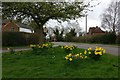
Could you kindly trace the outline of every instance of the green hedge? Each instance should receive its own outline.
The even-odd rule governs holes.
[[[70,42],[75,42],[88,43],[94,43],[107,44],[115,44],[116,43],[116,39],[118,43],[119,38],[118,40],[115,38],[117,38],[115,34],[113,33],[107,33],[105,34],[98,35],[90,36],[85,36],[75,37],[71,37],[70,41],[71,39],[72,41]]]
[[[32,33],[18,32],[2,32],[2,46],[20,46],[32,44],[38,44],[39,38],[40,37],[36,34]]]
[[[105,33],[107,34],[93,36],[91,40],[92,40],[91,43],[96,43],[109,44],[115,44],[116,42],[116,35],[113,33]]]
[[[118,33],[116,41],[117,44],[120,44],[120,33]]]

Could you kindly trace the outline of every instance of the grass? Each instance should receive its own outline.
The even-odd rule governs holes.
[[[23,51],[17,52],[14,54],[7,53],[3,53],[2,58],[2,67],[3,71],[2,74],[3,78],[72,78],[70,77],[75,78],[118,78],[118,67],[114,67],[113,65],[118,65],[118,58],[119,57],[108,54],[103,55],[99,61],[95,61],[90,59],[86,60],[82,60],[77,63],[78,64],[74,63],[67,62],[64,58],[66,54],[63,49],[62,49],[59,47],[55,47],[48,50],[49,51],[44,51],[40,54],[39,55],[34,53],[34,55],[31,50],[27,51]],[[78,49],[74,51],[77,52],[82,52],[85,50],[81,49]]]

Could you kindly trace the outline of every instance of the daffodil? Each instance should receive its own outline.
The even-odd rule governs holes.
[[[69,58],[69,61],[72,61],[72,58]]]
[[[69,55],[70,56],[72,56],[71,52]]]
[[[85,56],[85,60],[87,57],[88,56]]]
[[[61,48],[63,49],[63,45]]]
[[[85,54],[88,52],[85,50],[84,53]]]
[[[82,53],[79,54],[82,55]]]
[[[106,53],[106,50],[103,50],[103,53]]]
[[[92,48],[88,48],[88,51],[92,50]]]
[[[91,52],[88,52],[88,54],[91,54]]]
[[[38,46],[38,48],[41,48],[41,46]]]
[[[33,48],[31,47],[36,47],[36,45],[32,45],[31,43],[30,47]]]
[[[79,56],[79,54],[75,54],[78,56]]]
[[[66,60],[68,60],[68,57],[65,57]]]
[[[95,55],[100,54],[98,55],[102,55],[102,52],[101,51],[97,52],[95,50]]]

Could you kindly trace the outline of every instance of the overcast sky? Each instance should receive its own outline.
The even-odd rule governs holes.
[[[110,4],[112,0],[96,0],[92,1],[91,5],[94,5],[100,3],[100,4],[95,7],[91,8],[93,11],[89,12],[88,13],[88,29],[87,29],[88,31],[89,27],[93,27],[98,26],[100,27],[101,23],[101,19],[100,16],[109,5]],[[79,22],[80,26],[82,29],[82,31],[85,31],[85,17],[81,18],[80,18],[78,22]],[[51,20],[48,22],[49,26],[56,26],[57,24],[57,23],[54,19],[54,21]],[[63,24],[67,24],[65,23],[67,22],[63,23]],[[91,0],[87,0],[89,1]]]

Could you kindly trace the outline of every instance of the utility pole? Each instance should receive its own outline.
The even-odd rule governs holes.
[[[85,16],[85,20],[86,30],[86,36],[87,34],[87,13]]]

